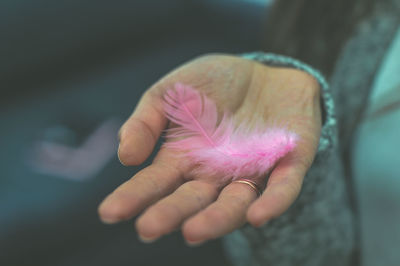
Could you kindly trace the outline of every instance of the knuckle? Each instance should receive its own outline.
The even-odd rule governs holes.
[[[142,98],[143,99],[147,100],[148,99],[156,99],[160,97],[160,94],[158,90],[154,89],[149,89],[147,90],[143,93]]]

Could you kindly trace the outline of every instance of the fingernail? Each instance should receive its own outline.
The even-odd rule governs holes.
[[[192,241],[186,240],[186,244],[191,247],[196,247],[201,245],[206,241]]]
[[[99,204],[98,208],[98,212],[100,220],[105,224],[113,224],[118,222],[122,220],[120,217],[118,211],[116,214],[115,209],[116,203],[115,201],[116,197],[113,197],[113,193],[111,193]]]
[[[114,224],[120,221],[118,220],[117,220],[114,218],[100,217],[101,222],[105,224]]]
[[[119,143],[118,147],[117,156],[120,163],[124,166],[126,166],[123,162],[120,157],[120,146],[121,146]]]
[[[99,209],[99,217],[102,223],[107,224],[114,224],[120,221],[121,220],[115,217],[116,216],[110,215],[106,212],[108,211],[103,211],[104,209],[104,203],[101,203]]]
[[[122,125],[118,132],[118,138],[119,142],[121,142],[122,134],[123,127]]]
[[[120,143],[121,139],[121,130],[119,130],[118,133],[117,138],[118,136],[118,140]]]
[[[139,234],[138,233],[138,237],[140,241],[147,244],[155,242],[159,237],[145,237]]]

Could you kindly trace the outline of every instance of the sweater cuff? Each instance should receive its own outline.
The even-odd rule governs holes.
[[[325,78],[319,71],[304,63],[296,59],[290,57],[271,53],[257,52],[243,54],[239,55],[243,58],[256,61],[268,65],[274,66],[289,67],[304,71],[314,77],[319,82],[321,89],[321,104],[323,117],[322,118],[323,123],[321,131],[321,135],[318,148],[318,152],[328,150],[336,144],[336,126],[335,107],[332,95],[328,84]]]

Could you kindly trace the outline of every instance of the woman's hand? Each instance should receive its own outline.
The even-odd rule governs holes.
[[[298,196],[304,177],[314,158],[319,140],[321,125],[319,86],[315,79],[304,72],[294,69],[270,67],[234,56],[212,55],[199,58],[182,66],[166,76],[146,91],[133,113],[120,130],[119,158],[124,165],[140,165],[151,154],[162,130],[167,127],[168,122],[163,113],[163,93],[179,81],[201,91],[214,100],[220,111],[227,110],[232,113],[236,123],[246,123],[250,127],[261,120],[267,125],[283,124],[300,137],[297,147],[279,162],[270,173],[269,179],[266,175],[253,178],[261,187],[267,187],[258,199],[255,192],[249,185],[238,183],[221,184],[212,180],[218,180],[218,176],[212,177],[194,177],[189,163],[172,155],[177,152],[166,148],[161,148],[151,165],[143,169],[108,196],[99,207],[99,213],[102,220],[107,223],[113,223],[131,218],[144,210],[136,222],[137,232],[143,240],[152,241],[181,227],[187,243],[199,243],[222,236],[240,227],[247,221],[257,227],[285,212]]]

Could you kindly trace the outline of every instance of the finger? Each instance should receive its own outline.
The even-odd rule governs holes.
[[[223,189],[220,195],[216,201],[208,207],[184,223],[182,231],[187,242],[192,244],[199,243],[222,236],[234,230],[244,224],[246,220],[246,212],[251,203],[256,199],[257,195],[253,188],[245,184],[239,183],[231,183]]]
[[[143,240],[151,241],[156,239],[165,234],[169,233],[180,226],[185,219],[204,208],[216,199],[218,195],[218,190],[216,186],[202,181],[191,181],[182,185],[173,193],[149,208],[136,222],[136,227],[139,235]]]
[[[258,227],[266,223],[271,219],[279,216],[287,210],[295,200],[299,194],[304,177],[308,168],[301,159],[294,159],[294,156],[288,156],[277,165],[270,175],[266,189],[260,198],[255,201],[250,207],[247,214],[247,220],[254,226]]]
[[[157,93],[155,88],[152,88],[145,93],[140,100],[135,110],[129,119],[124,124],[119,132],[120,140],[120,145],[118,151],[118,155],[121,162],[125,165],[140,165],[151,154],[162,130],[165,128],[167,121],[163,113],[162,105],[162,98],[161,94]]]
[[[179,185],[183,183],[183,176],[180,170],[173,165],[169,165],[161,161],[160,161],[147,167],[139,172],[133,177],[120,186],[101,203],[98,210],[101,220],[106,223],[113,223],[129,219],[137,214],[153,202],[173,192]]]

